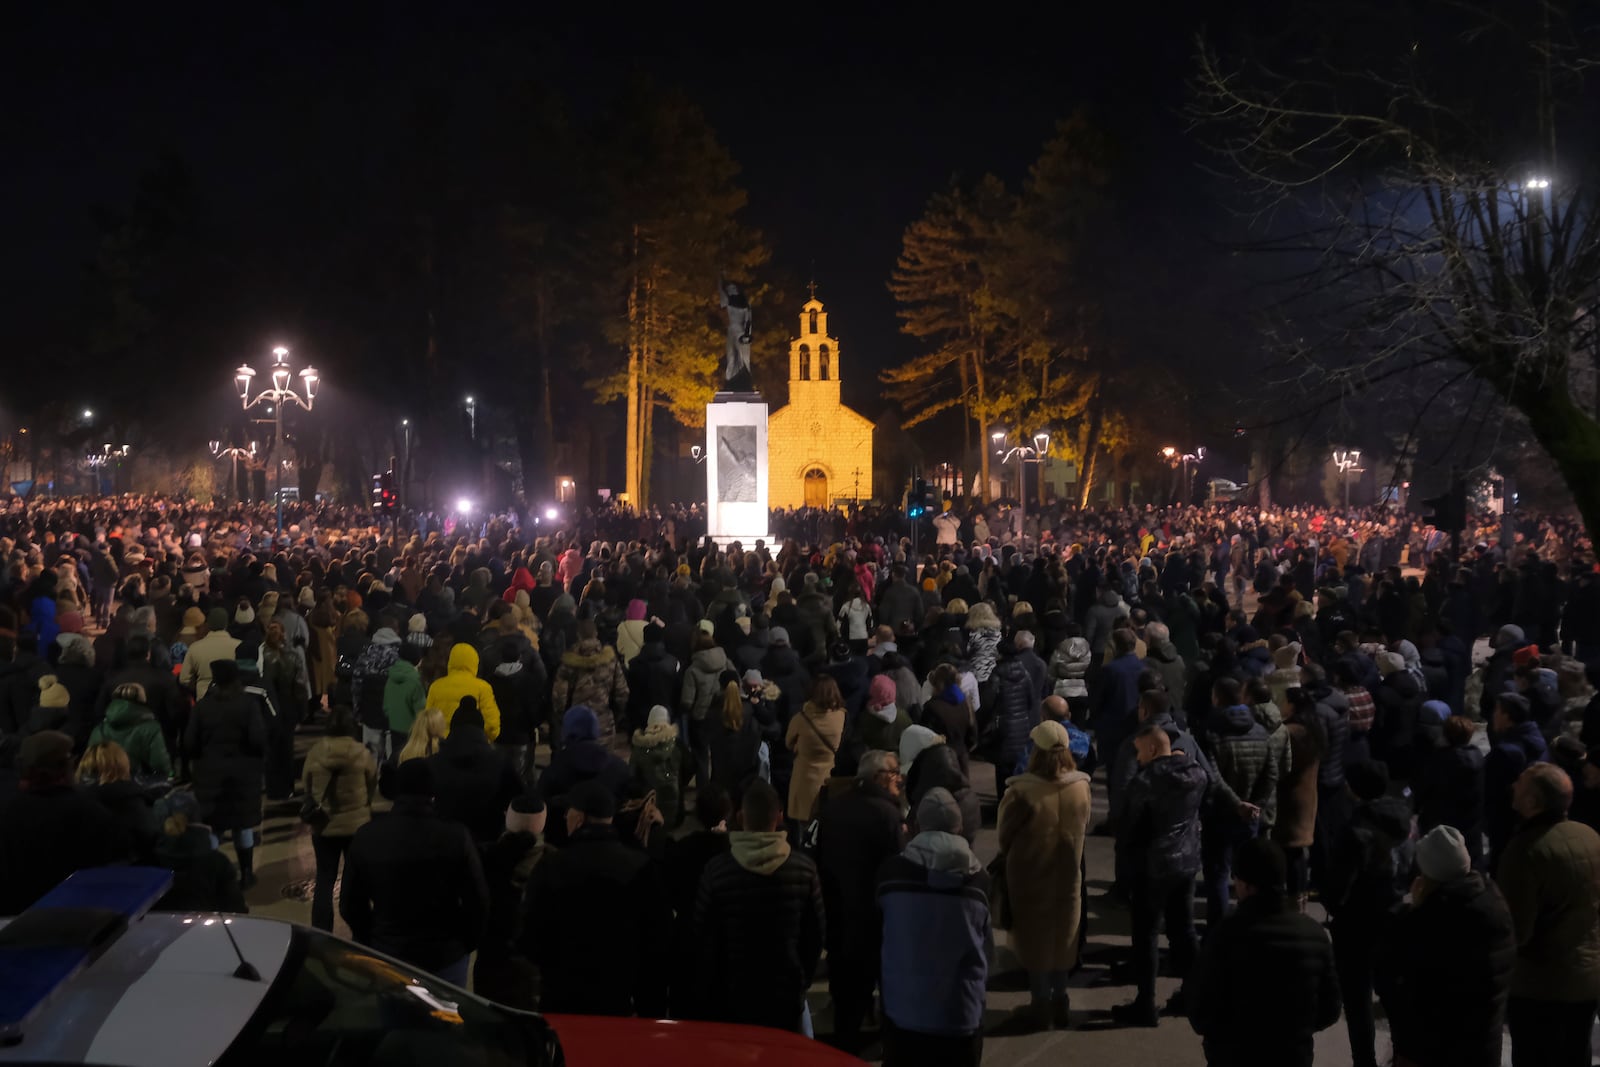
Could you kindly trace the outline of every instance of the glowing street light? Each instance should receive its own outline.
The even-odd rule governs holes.
[[[1363,473],[1365,469],[1359,466],[1361,454],[1359,448],[1349,450],[1337,450],[1332,453],[1332,460],[1342,476],[1344,484],[1344,507],[1348,510],[1350,506],[1350,475]]]
[[[289,349],[280,345],[272,349],[273,362],[270,372],[272,386],[251,397],[251,387],[257,372],[246,364],[237,368],[235,376],[244,410],[265,402],[267,413],[271,415],[274,428],[274,451],[281,456],[283,406],[287,403],[297,404],[308,412],[312,410],[320,378],[314,367],[307,366],[298,373],[301,383],[299,392],[290,386],[294,376],[288,362]],[[275,537],[283,531],[283,502],[282,479],[285,464],[278,463],[276,478],[276,518]]]
[[[995,453],[1000,459],[1001,464],[1015,461],[1019,465],[1018,508],[1020,522],[1025,525],[1027,497],[1026,476],[1026,464],[1042,464],[1047,458],[1050,436],[1047,429],[1041,429],[1032,436],[1032,444],[1019,444],[1008,449],[1004,447],[1009,433],[1007,426],[999,425],[992,428],[990,436],[995,446]],[[1019,541],[1023,534],[1019,528]]]
[[[1539,190],[1548,189],[1551,185],[1550,179],[1543,177],[1534,177],[1527,180],[1525,184],[1526,188]]]

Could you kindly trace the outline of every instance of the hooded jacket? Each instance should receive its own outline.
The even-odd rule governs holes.
[[[329,736],[321,739],[312,747],[306,756],[302,779],[306,796],[318,802],[330,816],[329,824],[319,833],[326,837],[350,837],[371,819],[371,801],[377,786],[377,767],[371,752],[358,740],[348,737]]]
[[[722,648],[714,646],[694,652],[684,673],[682,691],[678,707],[688,716],[697,721],[704,719],[709,711],[719,700],[722,690],[719,680],[722,673],[729,668],[729,662]]]
[[[390,667],[386,677],[383,695],[383,706],[388,729],[393,733],[408,734],[416,718],[426,707],[426,695],[417,666],[402,659],[398,659]]]
[[[355,710],[363,726],[379,730],[388,728],[388,720],[383,704],[383,699],[388,673],[398,659],[400,638],[392,629],[385,627],[374,632],[371,642],[361,651],[354,664],[352,692]]]
[[[586,705],[594,711],[600,722],[601,740],[609,745],[616,732],[615,716],[626,710],[629,693],[624,666],[613,648],[601,644],[597,637],[578,641],[576,646],[563,654],[561,663],[555,673],[552,696],[554,710],[561,712],[578,705]]]
[[[886,859],[877,873],[876,899],[883,921],[881,961],[883,1012],[896,1028],[919,1033],[962,1036],[982,1029],[989,959],[994,951],[989,901],[990,880],[962,837],[936,830],[915,836],[903,854]]]
[[[141,779],[168,779],[172,773],[171,762],[160,725],[151,709],[141,704],[118,698],[107,707],[105,719],[91,731],[88,741],[90,746],[108,741],[117,743],[127,752],[133,777]]]
[[[544,721],[546,678],[542,661],[535,655],[525,659],[504,660],[493,667],[487,679],[495,695],[500,714],[500,733],[496,741],[501,745],[518,746],[531,744],[536,738],[538,725]]]
[[[663,816],[665,828],[670,831],[677,828],[683,818],[683,791],[688,765],[688,752],[680,743],[677,728],[669,722],[650,725],[632,733],[630,770],[634,780],[643,783],[656,793],[656,806]]]
[[[484,731],[490,741],[497,739],[500,728],[500,712],[492,687],[478,676],[480,658],[478,653],[469,643],[457,642],[450,650],[447,673],[432,684],[427,693],[426,706],[440,710],[449,724],[463,698],[471,697],[475,700],[484,720]]]
[[[1086,679],[1092,660],[1092,651],[1088,641],[1082,637],[1069,637],[1057,647],[1049,662],[1050,677],[1055,680],[1054,695],[1070,698],[1074,697],[1087,698],[1089,693]]]

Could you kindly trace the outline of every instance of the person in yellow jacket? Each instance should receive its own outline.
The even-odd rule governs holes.
[[[490,684],[478,676],[479,654],[469,643],[458,642],[451,648],[446,674],[432,683],[427,694],[426,707],[440,709],[448,723],[464,697],[473,696],[483,717],[485,731],[490,741],[494,741],[500,730],[500,713]]]

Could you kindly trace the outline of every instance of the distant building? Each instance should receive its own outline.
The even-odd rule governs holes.
[[[768,435],[769,507],[819,506],[873,498],[873,422],[843,404],[840,399],[841,361],[838,341],[828,335],[825,306],[813,296],[804,304],[800,317],[800,336],[790,342],[788,404],[770,415]]]

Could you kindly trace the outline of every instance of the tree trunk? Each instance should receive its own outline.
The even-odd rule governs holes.
[[[987,502],[991,486],[991,449],[987,426],[980,424],[978,428],[978,438],[980,450],[980,491],[978,495],[980,501]],[[977,411],[979,419],[987,419],[988,411],[986,385],[982,362],[981,346],[974,349],[972,360],[973,377],[977,396]]]
[[[1584,413],[1565,389],[1535,387],[1517,390],[1514,404],[1528,419],[1532,433],[1554,462],[1565,481],[1591,538],[1600,535],[1600,422]]]
[[[1098,388],[1089,400],[1085,428],[1080,441],[1079,455],[1082,466],[1079,485],[1079,508],[1087,508],[1091,499],[1096,472],[1103,415]]]
[[[636,224],[633,233],[634,241],[633,252],[634,272],[631,282],[628,300],[629,335],[626,426],[625,437],[625,479],[624,488],[629,501],[637,505],[640,489],[639,451],[640,407],[640,363],[643,343],[639,294],[638,260],[639,230]]]

